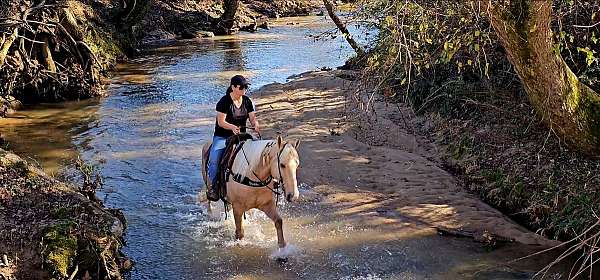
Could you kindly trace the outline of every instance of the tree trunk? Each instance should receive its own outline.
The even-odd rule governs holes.
[[[490,0],[489,7],[491,23],[507,53],[508,58],[514,67],[524,86],[531,103],[546,124],[569,146],[591,156],[600,156],[600,95],[584,84],[579,81],[577,77],[565,63],[562,57],[553,49],[553,34],[551,29],[552,9],[552,0],[510,0],[508,4],[501,4],[508,1],[500,1]]]
[[[352,48],[354,49],[358,56],[362,56],[364,55],[364,51],[360,45],[355,41],[344,24],[335,13],[334,10],[333,4],[328,0],[323,0],[324,6],[325,6],[330,17]]]
[[[0,69],[1,69],[3,65],[9,50],[13,43],[17,37],[18,33],[18,29],[16,28],[15,27],[13,32],[10,36],[6,37],[3,33],[2,41],[0,44]]]
[[[235,15],[239,6],[240,0],[224,0],[224,12],[219,21],[217,23],[214,32],[217,35],[227,35],[232,33],[233,25],[234,27]]]
[[[41,55],[44,61],[44,63],[46,67],[53,77],[56,78],[56,74],[57,70],[56,65],[53,59],[52,54],[50,49],[48,37],[44,35],[43,43],[41,46]]]
[[[83,40],[84,35],[75,18],[71,11],[67,8],[63,8],[62,11],[62,15],[61,24],[66,30],[69,35],[72,36],[75,41],[79,41]]]

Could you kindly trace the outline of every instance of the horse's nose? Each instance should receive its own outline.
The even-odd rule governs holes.
[[[287,194],[286,198],[288,202],[292,202],[293,196],[293,194]]]

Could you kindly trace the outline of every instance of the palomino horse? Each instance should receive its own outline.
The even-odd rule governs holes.
[[[236,227],[236,238],[241,240],[244,236],[244,231],[242,223],[242,218],[245,212],[253,208],[261,210],[274,222],[277,231],[278,245],[281,249],[286,246],[283,234],[283,222],[277,210],[273,194],[278,191],[274,184],[283,185],[284,196],[287,201],[291,202],[297,199],[299,195],[297,186],[296,171],[300,163],[297,149],[300,141],[286,142],[278,135],[277,140],[268,140],[246,141],[236,156],[226,183],[227,191],[226,199],[232,206]],[[203,146],[203,157],[202,174],[207,186],[209,180],[207,175],[206,164],[211,140]],[[238,178],[242,178],[255,182],[269,183],[265,187],[245,185],[235,181],[243,181]],[[234,180],[233,176],[237,176],[238,180]],[[208,206],[210,211],[210,200]]]

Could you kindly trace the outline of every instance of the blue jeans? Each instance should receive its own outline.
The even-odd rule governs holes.
[[[210,149],[209,155],[208,170],[208,176],[210,180],[212,186],[214,186],[216,182],[217,174],[218,169],[221,158],[226,147],[226,142],[227,138],[218,136],[213,136],[213,140],[212,145]]]

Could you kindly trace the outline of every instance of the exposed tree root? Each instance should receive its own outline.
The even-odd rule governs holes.
[[[89,45],[84,40],[84,30],[78,24],[68,5],[58,0],[4,0],[0,8],[0,96],[4,97],[13,96],[23,102],[32,102],[55,101],[79,99],[100,95],[99,77],[102,67]]]

